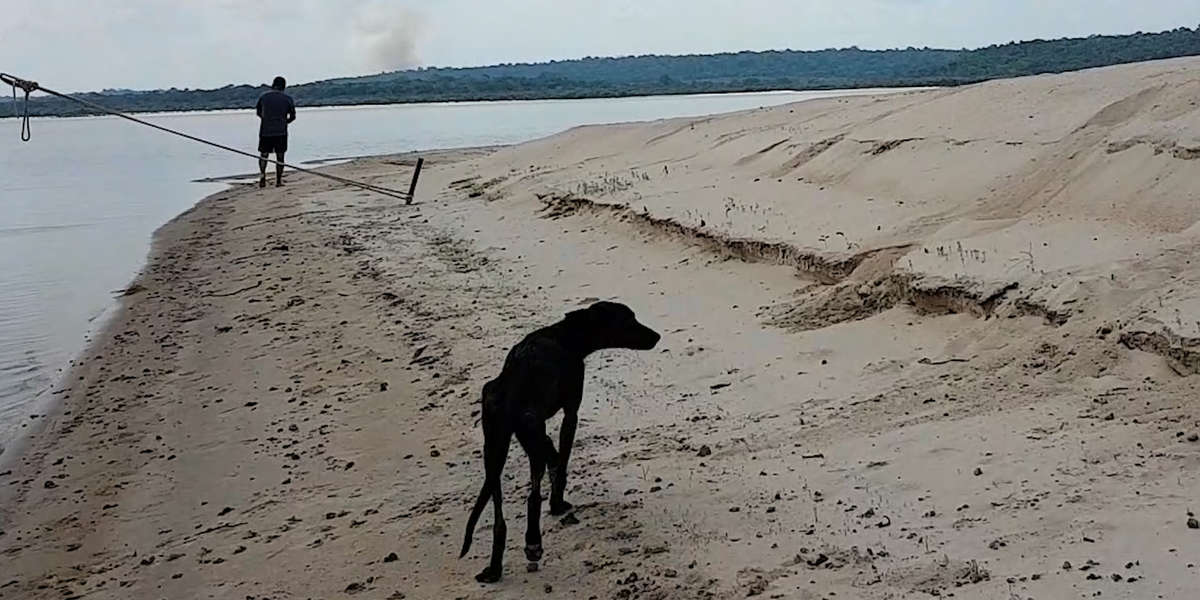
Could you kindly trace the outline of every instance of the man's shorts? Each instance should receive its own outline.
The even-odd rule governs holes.
[[[280,136],[261,136],[258,147],[259,153],[265,155],[273,152],[277,154],[285,153],[287,149],[288,135]]]

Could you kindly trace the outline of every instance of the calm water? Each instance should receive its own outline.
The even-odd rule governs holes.
[[[141,267],[155,229],[222,185],[190,183],[194,179],[255,171],[254,161],[112,117],[34,120],[32,142],[20,143],[17,120],[0,118],[0,447],[10,444],[41,410],[53,384],[114,303],[114,291],[123,288]],[[292,127],[289,162],[428,149],[514,143],[548,135],[576,125],[705,115],[830,96],[867,93],[850,91],[651,97],[616,99],[407,105],[305,109]],[[148,115],[147,120],[252,152],[256,147],[257,120],[251,111]]]

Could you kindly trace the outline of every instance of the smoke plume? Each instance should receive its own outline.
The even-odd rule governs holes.
[[[424,31],[425,21],[422,14],[393,2],[372,1],[359,7],[353,19],[349,47],[350,53],[363,69],[371,71],[390,71],[410,68],[420,65],[417,51],[418,43]]]

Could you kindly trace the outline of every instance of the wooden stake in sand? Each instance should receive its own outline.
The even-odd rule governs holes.
[[[424,160],[422,157],[418,157],[407,194],[405,204],[411,204],[413,199],[419,176],[420,175]]]

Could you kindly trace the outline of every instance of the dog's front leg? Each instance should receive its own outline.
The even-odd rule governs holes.
[[[560,442],[558,450],[558,462],[551,467],[555,470],[555,475],[552,479],[552,485],[550,505],[550,515],[562,515],[568,512],[573,506],[564,500],[568,463],[574,441],[578,419],[577,413],[573,411],[565,411],[560,430]]]

